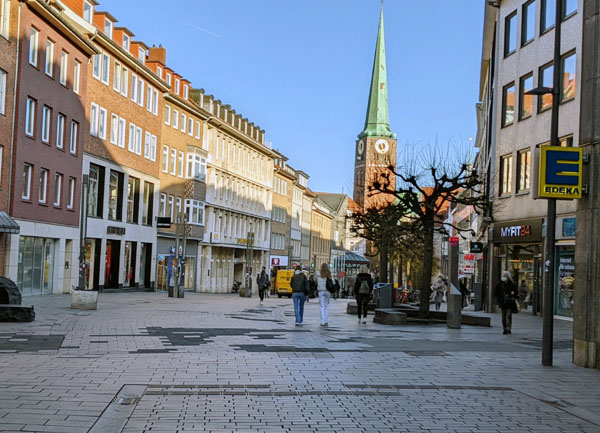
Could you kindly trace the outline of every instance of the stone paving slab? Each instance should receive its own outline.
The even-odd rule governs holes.
[[[492,315],[492,328],[468,327],[453,331],[442,325],[392,327],[375,324],[359,325],[354,317],[345,314],[347,300],[332,300],[329,327],[319,327],[319,304],[313,300],[306,305],[305,324],[295,328],[291,300],[267,298],[261,307],[255,299],[236,296],[187,293],[185,299],[169,298],[163,293],[102,293],[97,311],[71,310],[68,294],[26,298],[37,309],[35,323],[0,323],[0,431],[87,431],[100,421],[125,385],[138,385],[146,389],[123,424],[125,432],[164,431],[334,432],[347,431],[459,431],[525,431],[600,431],[600,372],[576,367],[571,364],[571,323],[556,320],[555,367],[540,366],[541,319],[523,313],[515,316],[512,336],[502,335],[498,316]]]

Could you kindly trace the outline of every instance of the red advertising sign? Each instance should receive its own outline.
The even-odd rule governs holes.
[[[451,246],[458,246],[459,242],[459,237],[449,237],[449,242]]]

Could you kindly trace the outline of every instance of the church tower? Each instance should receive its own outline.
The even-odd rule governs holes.
[[[365,125],[356,142],[354,188],[354,200],[364,209],[393,201],[392,195],[376,194],[369,194],[369,188],[380,175],[385,172],[390,165],[396,165],[396,151],[397,147],[396,134],[391,131],[389,121],[387,81],[384,28],[383,3],[382,3],[372,77]],[[391,187],[395,187],[395,178],[392,174],[391,179]]]

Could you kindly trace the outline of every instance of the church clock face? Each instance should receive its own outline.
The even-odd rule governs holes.
[[[357,148],[358,154],[359,156],[363,154],[364,150],[364,140],[360,140],[358,143]]]
[[[376,141],[374,146],[376,151],[380,154],[385,154],[388,152],[390,147],[388,142],[384,139],[380,139]]]

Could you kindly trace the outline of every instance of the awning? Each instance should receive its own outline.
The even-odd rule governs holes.
[[[15,220],[11,217],[4,211],[0,211],[0,233],[6,233],[19,234],[20,230],[20,227]]]
[[[367,259],[361,255],[350,251],[345,251],[343,258],[340,256],[335,258],[336,263],[337,262],[341,262],[342,260],[347,264],[369,264],[370,260]]]

